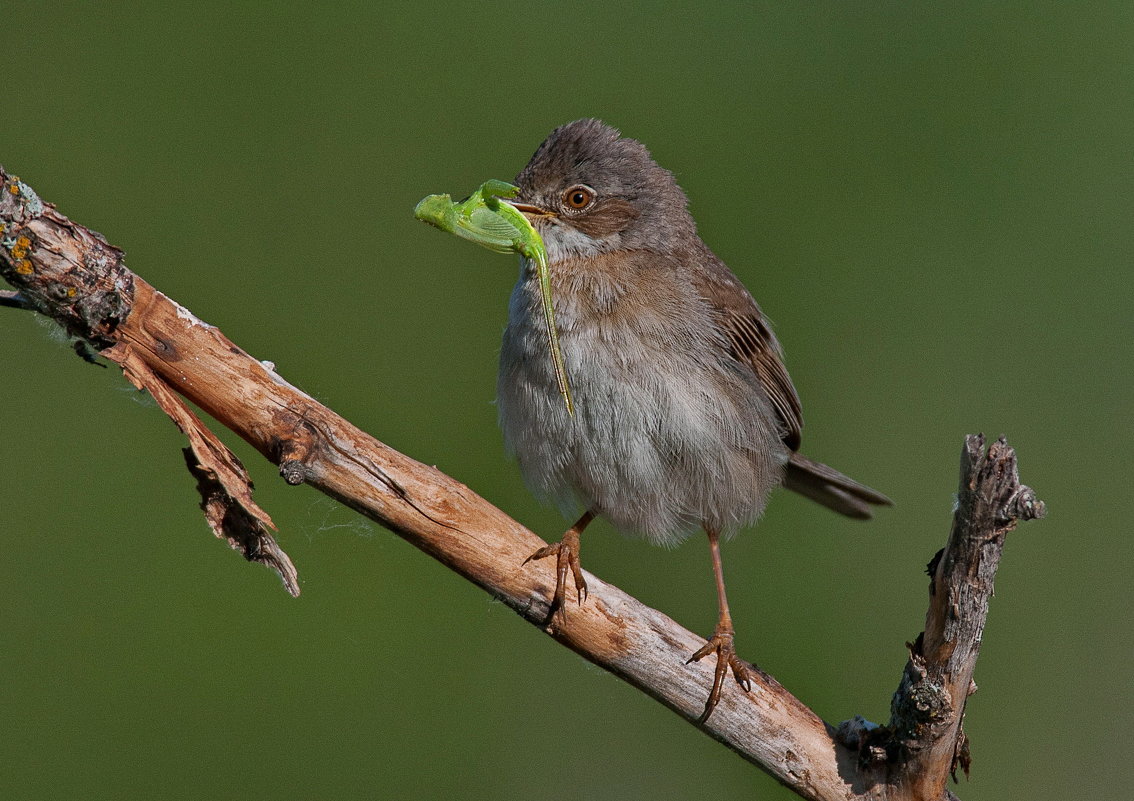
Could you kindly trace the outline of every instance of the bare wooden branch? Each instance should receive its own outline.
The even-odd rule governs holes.
[[[947,545],[929,564],[931,600],[924,632],[913,645],[901,685],[895,697],[890,727],[907,749],[910,757],[903,763],[903,780],[913,785],[917,796],[936,799],[945,788],[947,776],[961,766],[967,776],[970,762],[967,739],[961,728],[968,696],[977,690],[973,678],[996,573],[1007,533],[1015,528],[1018,521],[1043,517],[1047,509],[1030,488],[1020,484],[1015,453],[1003,437],[992,444],[986,455],[984,437],[968,436],[961,460],[961,482],[953,525]]]
[[[961,460],[961,479],[952,529],[946,547],[936,554],[928,566],[930,600],[925,629],[909,647],[910,656],[892,703],[890,723],[884,727],[871,727],[859,718],[840,726],[840,740],[858,749],[861,767],[873,786],[891,788],[885,798],[939,799],[945,795],[947,778],[959,768],[968,776],[971,757],[962,725],[967,698],[976,691],[973,675],[993,590],[993,582],[1007,535],[1019,521],[1043,517],[1047,509],[1030,488],[1020,484],[1015,454],[1002,436],[986,451],[983,435],[967,436]]]
[[[123,266],[122,253],[93,232],[67,219],[0,168],[0,275],[19,289],[19,304],[48,315],[121,367],[130,381],[150,392],[190,439],[187,462],[198,482],[209,524],[247,557],[274,566],[291,592],[299,592],[293,565],[271,537],[271,518],[253,502],[244,467],[184,404],[183,396],[242,437],[276,465],[289,484],[308,483],[395,532],[496,597],[553,638],[652,696],[807,799],[946,799],[945,776],[968,761],[960,728],[1004,536],[1018,520],[1042,516],[1043,506],[1017,478],[1013,451],[1001,439],[985,457],[982,437],[969,437],[962,465],[962,486],[950,542],[934,566],[926,630],[913,645],[889,724],[876,727],[858,718],[834,729],[768,675],[755,668],[752,693],[727,692],[707,723],[697,724],[713,669],[712,661],[684,664],[704,640],[613,586],[587,573],[590,600],[568,612],[567,622],[545,626],[555,579],[552,566],[522,563],[543,541],[457,481],[386,446],[286,382],[269,363],[260,362]]]

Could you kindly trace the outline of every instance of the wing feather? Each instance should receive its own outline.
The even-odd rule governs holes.
[[[715,320],[734,358],[754,371],[773,406],[781,424],[784,442],[793,452],[799,448],[803,423],[800,401],[783,361],[783,353],[779,343],[751,294],[717,257],[710,252],[706,256],[708,269],[695,274],[700,291],[711,306]]]

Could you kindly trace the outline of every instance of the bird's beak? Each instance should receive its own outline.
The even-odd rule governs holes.
[[[555,216],[553,212],[538,206],[510,200],[504,200],[530,219],[547,218]]]

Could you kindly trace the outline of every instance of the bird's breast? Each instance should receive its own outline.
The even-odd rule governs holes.
[[[712,339],[714,328],[694,296],[683,296],[680,282],[656,285],[652,294],[613,281],[610,275],[595,278],[576,271],[556,276],[553,268],[554,313],[567,376],[575,403],[575,416],[569,416],[559,394],[547,341],[537,280],[525,270],[512,293],[500,361],[497,408],[507,447],[516,457],[527,482],[538,495],[559,501],[565,508],[577,502],[609,518],[619,528],[665,542],[707,522],[727,529],[759,513],[767,489],[777,481],[777,433],[768,427],[769,411],[752,375],[729,366],[722,347]]]

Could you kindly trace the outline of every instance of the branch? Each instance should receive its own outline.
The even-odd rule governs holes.
[[[930,602],[924,631],[908,647],[911,653],[891,706],[891,720],[886,727],[871,727],[859,718],[840,726],[840,740],[858,749],[861,767],[870,784],[901,789],[901,798],[938,799],[945,795],[947,777],[961,767],[967,777],[971,761],[968,742],[962,726],[967,698],[977,690],[973,675],[993,590],[994,579],[1007,535],[1019,521],[1042,518],[1047,509],[1030,488],[1020,484],[1015,453],[1002,436],[986,451],[983,435],[967,436],[961,460],[961,479],[952,529],[946,547],[937,553],[928,565]]]
[[[272,537],[273,521],[252,499],[247,473],[237,459],[186,405],[187,399],[238,434],[278,467],[288,484],[309,484],[390,529],[497,598],[558,641],[645,692],[808,799],[944,799],[945,775],[958,765],[968,767],[960,725],[1004,537],[1017,520],[1041,516],[1044,507],[1016,477],[1014,454],[1001,439],[985,458],[982,438],[969,437],[962,466],[962,490],[948,548],[934,563],[927,628],[913,646],[889,725],[875,728],[858,717],[835,730],[772,678],[755,667],[752,693],[728,692],[706,724],[697,723],[714,670],[711,661],[683,664],[704,640],[613,586],[588,573],[589,602],[571,610],[567,625],[546,625],[555,579],[553,568],[522,563],[543,541],[459,482],[384,445],[282,379],[270,363],[260,362],[123,266],[123,253],[92,231],[67,219],[0,167],[0,275],[19,289],[3,305],[39,310],[121,367],[130,382],[150,392],[189,439],[186,460],[196,480],[209,525],[247,558],[273,566],[293,595],[299,592],[294,566]]]

